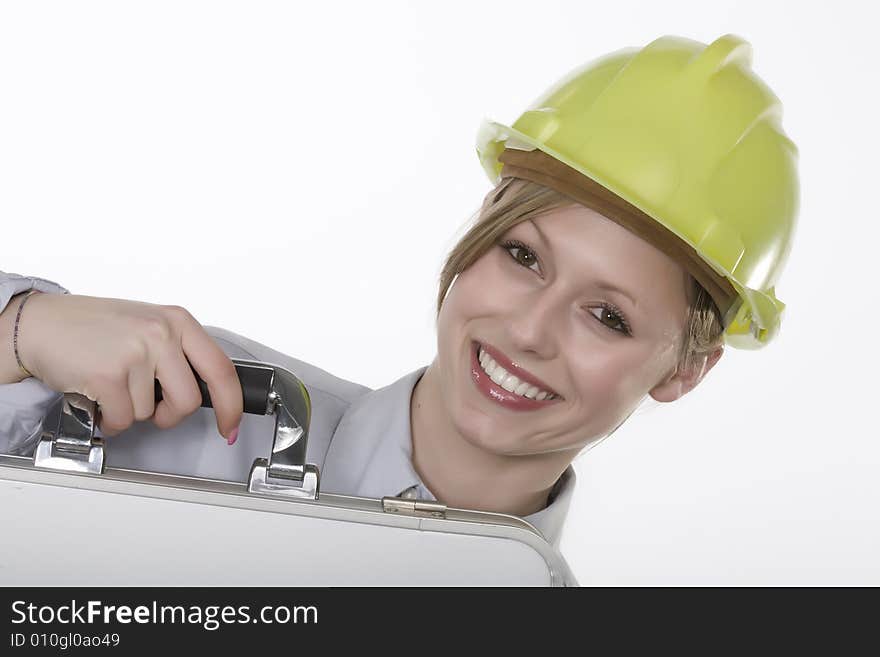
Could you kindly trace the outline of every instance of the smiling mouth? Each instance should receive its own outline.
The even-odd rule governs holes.
[[[472,345],[473,378],[481,390],[490,397],[506,406],[515,407],[522,410],[543,407],[546,403],[561,400],[562,396],[529,372],[514,364],[501,352],[493,347],[474,341]]]

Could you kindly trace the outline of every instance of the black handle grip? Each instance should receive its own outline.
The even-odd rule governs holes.
[[[271,390],[273,371],[264,367],[255,367],[239,363],[234,363],[239,380],[242,388],[244,412],[265,416],[268,402],[268,396]],[[202,396],[202,402],[201,407],[208,408],[213,408],[207,385],[190,364],[191,369],[197,383]],[[157,405],[163,398],[162,388],[158,379],[154,379],[155,385],[155,401]]]

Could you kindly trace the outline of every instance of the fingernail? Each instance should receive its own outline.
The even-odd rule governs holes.
[[[227,440],[227,445],[232,445],[236,442],[239,432],[239,426],[236,426],[230,434]]]

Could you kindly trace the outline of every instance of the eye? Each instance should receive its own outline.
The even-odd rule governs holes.
[[[517,240],[509,240],[501,243],[501,247],[507,251],[516,262],[524,267],[531,269],[533,265],[538,265],[538,258],[534,251],[529,247]],[[540,270],[532,270],[535,271],[540,274]]]
[[[603,325],[614,331],[628,335],[632,335],[631,330],[627,321],[621,312],[616,307],[607,302],[598,308],[601,312],[599,316],[594,315]],[[606,320],[610,320],[610,323],[606,323]]]
[[[630,326],[622,312],[616,306],[606,301],[596,309],[601,310],[601,315],[593,315],[601,324],[610,330],[628,336],[632,335]],[[507,251],[516,263],[529,269],[540,263],[533,249],[518,240],[506,240],[499,245]],[[539,274],[540,270],[532,270]]]

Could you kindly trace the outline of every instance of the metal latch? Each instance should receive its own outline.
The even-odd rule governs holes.
[[[416,500],[394,497],[382,497],[383,512],[394,513],[410,516],[441,518],[442,519],[446,517],[447,505],[436,502]]]

